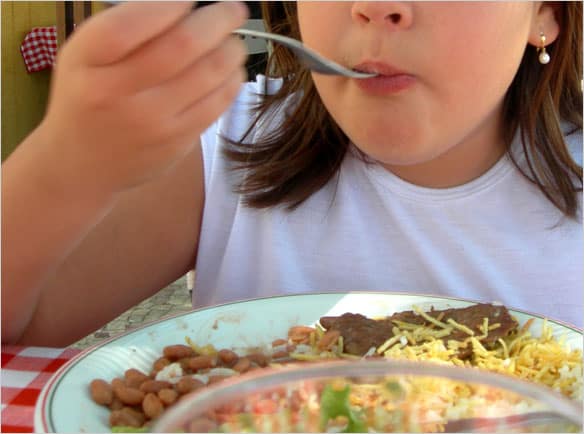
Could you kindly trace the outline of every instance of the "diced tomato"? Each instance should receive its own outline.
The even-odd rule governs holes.
[[[277,403],[271,400],[267,399],[259,400],[253,404],[253,413],[258,414],[272,414],[277,412],[278,408]]]

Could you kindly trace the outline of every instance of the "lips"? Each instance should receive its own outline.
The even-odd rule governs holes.
[[[353,69],[357,71],[371,73],[375,73],[379,75],[388,76],[402,75],[406,74],[406,73],[386,63],[380,62],[366,61],[368,62],[363,62],[353,67]]]
[[[413,75],[398,69],[386,63],[380,62],[367,61],[359,64],[354,67],[355,70],[363,72],[373,73],[378,74],[374,77],[365,79],[355,79],[354,81],[361,90],[368,94],[376,96],[388,96],[405,91],[415,85],[417,79]]]

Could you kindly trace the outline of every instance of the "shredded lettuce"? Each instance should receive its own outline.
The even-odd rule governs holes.
[[[401,385],[400,384],[400,383],[394,380],[390,380],[385,383],[385,390],[390,394],[392,398],[397,399],[403,399],[405,396],[405,391]]]
[[[320,430],[325,432],[328,421],[335,419],[340,416],[344,416],[348,421],[346,427],[340,432],[351,433],[367,432],[367,427],[360,414],[351,408],[349,402],[350,386],[346,385],[343,389],[339,389],[327,384],[322,392],[320,404]]]
[[[116,426],[112,427],[112,433],[149,433],[150,431],[150,427],[144,426],[146,427],[142,427],[136,428],[138,427],[124,426]],[[175,431],[177,433],[182,433],[185,431],[179,430]]]
[[[147,433],[149,428],[147,427],[138,427],[140,428],[129,426],[113,426],[112,429],[112,433]]]

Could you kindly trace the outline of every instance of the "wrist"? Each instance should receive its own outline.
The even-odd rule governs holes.
[[[73,147],[59,146],[58,139],[50,136],[41,125],[26,140],[31,142],[24,145],[28,148],[22,150],[28,153],[27,157],[31,180],[49,197],[59,201],[65,201],[68,207],[72,205],[71,200],[76,204],[96,209],[107,208],[113,205],[118,196],[117,192],[106,183],[103,178],[98,176],[100,170],[93,170],[92,163],[89,158],[84,158],[81,150]]]

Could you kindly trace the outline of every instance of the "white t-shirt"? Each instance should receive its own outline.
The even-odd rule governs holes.
[[[259,100],[265,77],[258,76],[257,83],[246,83],[231,109],[202,136],[205,184],[205,203],[196,269],[194,300],[197,307],[238,300],[276,295],[334,291],[381,291],[452,296],[487,302],[498,301],[509,307],[537,313],[582,327],[583,305],[583,234],[581,221],[564,218],[536,187],[524,179],[506,155],[481,177],[463,185],[446,189],[430,189],[408,183],[376,164],[365,163],[349,152],[341,165],[338,181],[330,182],[291,213],[281,207],[253,210],[243,205],[241,196],[233,193],[233,177],[221,152],[222,144],[219,134],[235,139],[240,138],[251,123],[250,106]],[[574,159],[582,165],[582,131],[566,137]],[[279,87],[280,81],[270,81],[270,87]]]

